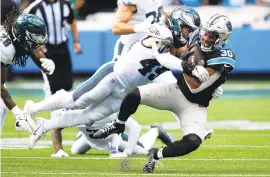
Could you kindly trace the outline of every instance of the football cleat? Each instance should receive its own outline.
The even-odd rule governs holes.
[[[154,172],[155,166],[158,161],[159,160],[154,159],[154,154],[157,153],[158,149],[157,148],[153,148],[149,150],[148,156],[148,160],[143,169],[143,172],[146,173],[150,173]]]
[[[214,132],[214,130],[212,129],[210,129],[206,131],[206,135],[204,139],[207,140],[205,139],[210,139],[212,136]]]
[[[52,158],[56,158],[69,157],[69,156],[66,152],[61,149],[60,148],[57,152],[51,155]]]
[[[102,128],[95,133],[94,133],[93,137],[96,139],[102,139],[106,138],[110,135],[115,133],[119,134],[124,132],[125,128],[125,124],[120,124],[115,121],[116,122],[109,123],[107,124]]]
[[[39,117],[41,118],[37,118],[36,124],[36,128],[32,134],[30,135],[29,140],[29,147],[28,147],[30,150],[33,149],[39,139],[44,135],[45,135],[46,132],[44,128],[43,127],[44,123],[46,120],[46,119]]]
[[[155,123],[151,125],[151,128],[157,128],[158,130],[158,137],[162,142],[168,146],[173,143],[173,141],[172,137],[160,124],[156,123]]]

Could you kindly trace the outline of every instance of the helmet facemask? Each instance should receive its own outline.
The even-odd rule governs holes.
[[[200,38],[201,48],[204,52],[208,52],[221,48],[226,44],[227,44],[232,31],[232,27],[231,23],[227,17],[223,15],[215,14],[200,28]]]
[[[215,46],[219,43],[219,36],[217,32],[210,31],[203,28],[201,28],[200,31],[200,37],[201,45],[201,49],[206,52],[212,51]]]

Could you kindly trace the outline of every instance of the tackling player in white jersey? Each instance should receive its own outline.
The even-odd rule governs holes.
[[[168,39],[161,41],[157,46],[154,42],[152,46],[156,58],[160,63],[169,68],[184,71],[179,77],[177,84],[152,84],[141,86],[136,89],[125,97],[121,105],[118,120],[112,124],[108,124],[92,136],[96,138],[105,138],[113,133],[119,133],[124,132],[125,122],[131,114],[135,113],[139,105],[142,104],[162,110],[168,110],[173,112],[178,116],[181,121],[181,130],[183,135],[182,139],[174,142],[169,146],[158,149],[154,148],[149,151],[149,158],[143,170],[145,173],[153,172],[156,164],[159,159],[163,158],[183,156],[188,154],[199,148],[202,143],[207,137],[207,131],[205,125],[207,121],[207,108],[212,98],[212,94],[220,85],[225,83],[227,74],[233,70],[235,66],[235,56],[231,49],[226,45],[232,32],[232,26],[230,21],[226,16],[217,14],[212,16],[209,20],[193,33],[189,43],[189,51],[179,59],[173,56],[168,52],[172,43],[172,39]],[[195,53],[192,57],[197,57],[198,63],[188,60],[189,56]],[[198,77],[194,72],[195,67],[203,73]],[[190,50],[194,48],[194,51]],[[203,66],[204,68],[197,66]]]
[[[3,127],[6,114],[6,106],[13,113],[16,119],[15,127],[17,131],[24,129],[31,133],[34,127],[34,123],[30,117],[25,116],[23,112],[16,104],[8,92],[5,87],[6,75],[5,69],[14,63],[22,67],[26,66],[26,61],[29,55],[31,56],[33,60],[37,65],[41,69],[48,74],[52,74],[54,72],[55,66],[53,61],[46,58],[44,54],[39,50],[41,46],[46,42],[47,38],[47,28],[45,24],[41,19],[34,15],[23,15],[19,16],[21,12],[15,9],[11,11],[6,20],[1,27],[0,36],[1,62],[1,97],[0,101],[1,115],[1,132]]]
[[[112,28],[112,32],[117,35],[121,35],[117,41],[115,45],[114,52],[114,56],[113,60],[117,60],[121,56],[127,53],[127,52],[133,44],[141,39],[147,32],[150,25],[155,22],[159,22],[161,16],[162,6],[162,0],[118,0],[118,8],[116,14],[115,21]]]

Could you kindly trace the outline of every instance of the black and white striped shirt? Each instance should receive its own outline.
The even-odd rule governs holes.
[[[70,24],[72,24],[74,17],[70,2],[67,0],[56,0],[52,3],[47,0],[36,0],[26,8],[25,13],[28,13],[36,15],[43,19],[47,26],[48,32],[48,42],[46,43],[53,45],[57,45],[62,43],[66,41],[65,23],[67,22]]]

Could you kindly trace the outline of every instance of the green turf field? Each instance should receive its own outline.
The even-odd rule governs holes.
[[[94,150],[89,151],[86,155],[71,155],[71,157],[66,159],[53,159],[49,157],[54,150],[50,144],[50,131],[47,135],[47,144],[46,148],[38,148],[31,151],[27,149],[27,133],[21,132],[15,132],[14,125],[14,117],[9,112],[6,119],[4,129],[2,135],[2,142],[1,159],[1,173],[2,177],[34,177],[38,176],[47,177],[52,177],[107,176],[212,176],[224,177],[233,176],[270,176],[270,125],[270,105],[270,82],[257,83],[251,82],[246,83],[232,82],[226,86],[224,95],[218,100],[212,101],[208,114],[209,122],[230,121],[237,121],[243,124],[238,125],[237,122],[225,122],[222,129],[216,129],[212,138],[204,142],[202,146],[195,152],[183,157],[167,159],[161,160],[162,165],[157,165],[155,173],[146,175],[142,173],[142,169],[146,160],[146,156],[133,156],[132,158],[123,160],[115,159],[108,159],[108,153]],[[139,123],[143,125],[149,125],[155,122],[161,123],[166,122],[176,122],[174,117],[168,112],[155,110],[147,107],[141,106],[139,110],[134,116]],[[11,88],[14,98],[21,108],[27,99],[42,100],[41,90],[19,90],[15,88]],[[70,128],[63,131],[64,140],[74,140],[76,135],[76,128]],[[168,130],[176,140],[181,138],[180,130],[174,129]],[[17,144],[16,148],[11,149],[8,145],[9,140],[11,144]],[[49,118],[49,113],[42,113],[38,115]],[[70,155],[70,146],[65,145],[65,149]],[[241,129],[265,129],[267,130],[238,130]],[[163,145],[157,140],[156,148]],[[23,140],[20,145],[20,140]]]

